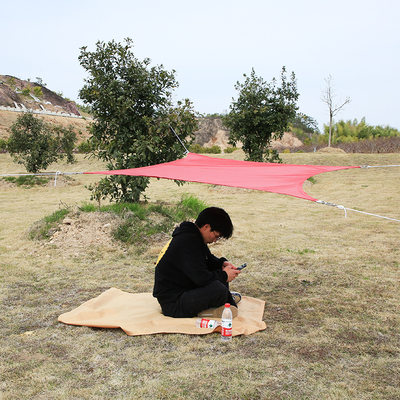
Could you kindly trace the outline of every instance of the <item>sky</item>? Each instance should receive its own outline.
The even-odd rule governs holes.
[[[174,100],[189,98],[193,103],[195,110],[202,114],[227,113],[233,98],[237,99],[236,81],[244,82],[243,74],[250,74],[252,69],[268,83],[274,77],[279,78],[282,66],[296,75],[299,98],[299,111],[315,119],[321,129],[329,122],[328,106],[321,100],[326,86],[326,77],[331,76],[335,104],[339,105],[348,97],[352,100],[336,115],[335,120],[360,120],[364,117],[369,125],[387,125],[400,129],[399,95],[400,91],[400,2],[396,0],[245,0],[206,0],[193,2],[189,0],[112,0],[73,0],[65,1],[35,0],[20,0],[16,3],[8,1],[1,4],[0,45],[0,73],[34,81],[40,77],[48,88],[82,104],[79,96],[86,74],[78,59],[81,47],[86,46],[91,51],[95,50],[97,41],[122,41],[128,37],[133,39],[135,56],[140,59],[150,58],[153,66],[162,64],[167,70],[174,70],[180,87],[174,92]]]

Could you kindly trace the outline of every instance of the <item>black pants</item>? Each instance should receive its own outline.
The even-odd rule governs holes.
[[[164,315],[172,317],[182,318],[195,316],[205,309],[218,307],[226,303],[236,306],[236,304],[229,290],[229,284],[216,280],[203,287],[190,290],[183,293],[175,303],[160,304]]]

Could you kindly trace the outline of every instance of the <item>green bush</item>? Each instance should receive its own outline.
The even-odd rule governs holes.
[[[189,151],[192,153],[203,153],[204,147],[203,147],[199,144],[191,144],[189,147]]]
[[[228,154],[232,153],[237,150],[239,149],[236,147],[227,147],[224,151],[224,153],[228,153]]]
[[[21,93],[23,96],[29,96],[30,94],[30,89],[31,88],[27,87],[23,89]]]
[[[33,92],[35,96],[40,98],[41,97],[43,96],[43,92],[41,87],[40,86],[36,86],[33,88]]]
[[[207,152],[206,150],[206,153],[219,154],[221,153],[221,148],[217,145],[215,145],[210,148],[209,147]]]
[[[221,153],[221,149],[219,146],[215,145],[211,147],[204,147],[199,144],[193,144],[189,146],[189,151],[193,153],[198,153],[205,154],[209,153],[213,154],[217,154]]]
[[[92,145],[90,141],[88,140],[84,140],[86,141],[82,141],[77,147],[78,154],[79,153],[81,153],[86,154],[92,151]]]

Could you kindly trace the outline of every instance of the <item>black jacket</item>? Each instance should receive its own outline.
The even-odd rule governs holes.
[[[205,286],[214,280],[227,281],[227,275],[222,269],[223,262],[227,259],[215,257],[204,242],[203,238],[198,228],[194,223],[188,222],[183,222],[173,232],[171,241],[168,248],[158,263],[155,269],[155,282],[153,292],[153,296],[157,298],[160,304],[164,304],[174,302],[186,291]]]

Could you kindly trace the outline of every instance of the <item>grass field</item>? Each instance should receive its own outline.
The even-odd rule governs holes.
[[[221,344],[219,335],[192,336],[164,334],[151,336],[129,337],[121,330],[67,326],[57,322],[57,317],[113,286],[134,293],[152,291],[155,257],[165,242],[156,240],[144,253],[111,241],[106,247],[95,240],[70,241],[67,245],[28,240],[28,231],[35,222],[64,206],[75,207],[90,199],[86,186],[100,177],[78,175],[70,185],[24,188],[0,183],[0,342],[0,399],[362,399],[400,399],[400,223],[351,212],[345,217],[342,210],[278,194],[199,184],[187,184],[180,187],[169,181],[153,180],[147,192],[150,201],[178,201],[184,193],[192,194],[209,204],[225,208],[231,216],[235,227],[233,238],[213,245],[212,251],[238,264],[247,262],[248,266],[234,283],[232,289],[266,301],[264,319],[268,329],[250,336],[235,337],[230,345]],[[400,219],[400,167],[336,171],[316,176],[314,182],[305,182],[305,190],[313,197],[352,208]],[[313,154],[283,154],[286,163],[341,165],[377,165],[400,164],[400,154]],[[105,166],[81,157],[76,165],[54,165],[48,170],[73,171],[94,171]],[[0,154],[0,173],[18,172],[22,169],[5,154]],[[242,158],[242,153],[236,152],[226,157]]]

